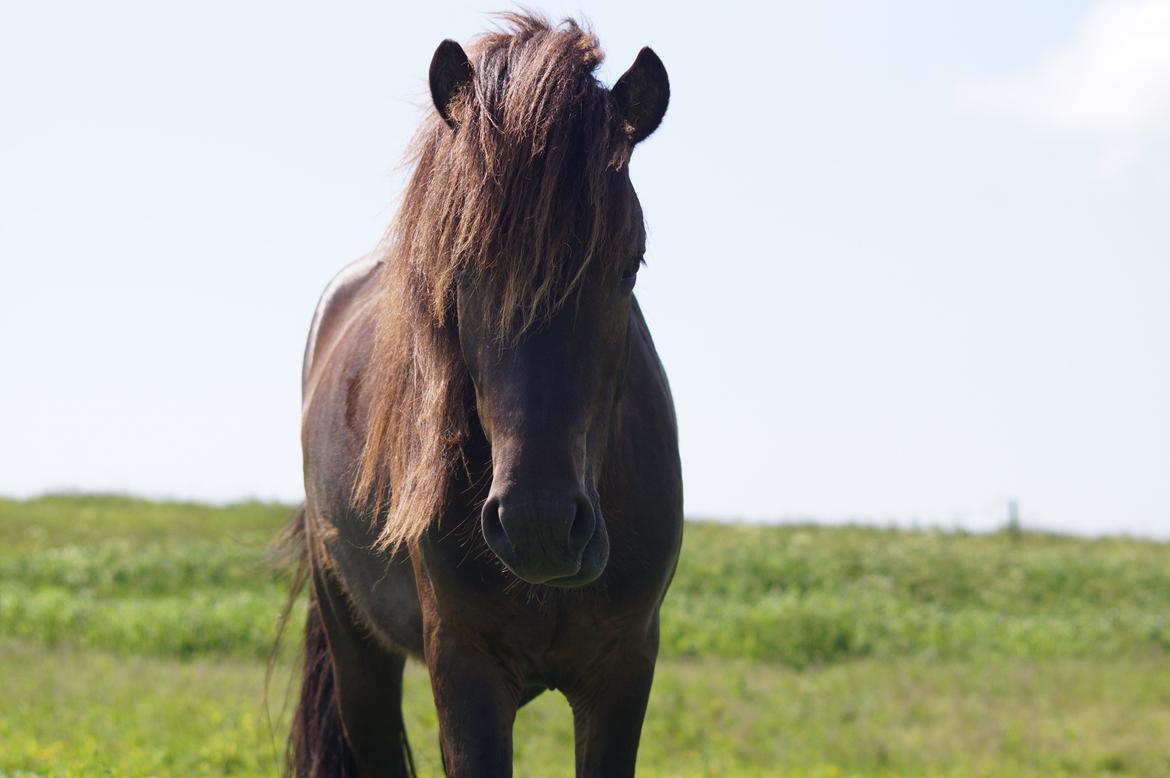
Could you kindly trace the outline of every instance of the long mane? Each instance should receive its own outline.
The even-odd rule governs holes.
[[[454,325],[455,285],[472,284],[494,303],[489,335],[502,341],[513,340],[552,314],[569,297],[592,262],[615,263],[609,244],[630,229],[632,197],[620,177],[631,153],[630,128],[620,120],[610,94],[593,75],[603,57],[597,38],[572,19],[556,24],[532,14],[504,14],[499,29],[478,37],[467,50],[474,72],[470,86],[456,95],[448,109],[458,129],[452,130],[434,111],[424,120],[407,154],[414,169],[385,244],[376,335],[367,376],[373,396],[368,432],[355,480],[354,501],[384,518],[378,542],[385,549],[416,541],[444,507],[451,476],[461,464],[462,445],[468,437],[470,388]]]

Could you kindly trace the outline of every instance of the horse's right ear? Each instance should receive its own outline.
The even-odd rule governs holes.
[[[456,124],[450,112],[450,102],[461,89],[471,81],[473,74],[472,67],[466,54],[460,44],[447,38],[441,42],[434,53],[429,70],[429,82],[432,98],[436,109],[440,115],[451,128],[455,128]]]

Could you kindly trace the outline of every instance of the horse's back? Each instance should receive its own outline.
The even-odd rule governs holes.
[[[314,367],[321,355],[327,353],[344,332],[346,323],[351,319],[358,301],[365,298],[373,289],[381,259],[375,251],[351,262],[340,270],[329,282],[323,290],[315,310],[305,348],[302,372],[302,392],[306,390]]]

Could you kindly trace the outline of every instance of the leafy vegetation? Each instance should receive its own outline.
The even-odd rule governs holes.
[[[941,776],[1170,775],[1170,545],[1126,539],[1087,540],[1028,533],[985,535],[843,527],[726,525],[696,522],[688,527],[684,555],[663,615],[663,652],[639,758],[641,775]],[[289,506],[250,503],[219,507],[104,496],[61,496],[0,503],[0,775],[274,775],[288,709],[297,638],[286,640],[265,706],[264,673],[287,583],[271,567],[269,544],[292,513]],[[571,775],[571,717],[559,694],[545,694],[521,712],[516,737],[517,775]],[[434,713],[423,669],[411,668],[405,703],[417,760],[425,776],[439,774]]]
[[[688,529],[686,548],[664,618],[664,643],[673,654],[768,659],[798,667],[853,657],[922,655],[946,659],[992,654],[1022,658],[1045,658],[1165,654],[1170,648],[1170,546],[1126,539],[1088,540],[1041,534],[979,535],[933,531],[910,532],[854,527],[720,525],[694,522]]]

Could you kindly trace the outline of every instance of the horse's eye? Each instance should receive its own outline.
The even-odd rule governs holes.
[[[633,284],[636,279],[637,273],[641,266],[645,264],[644,257],[636,257],[624,268],[621,278],[622,286],[628,288],[632,288]]]

